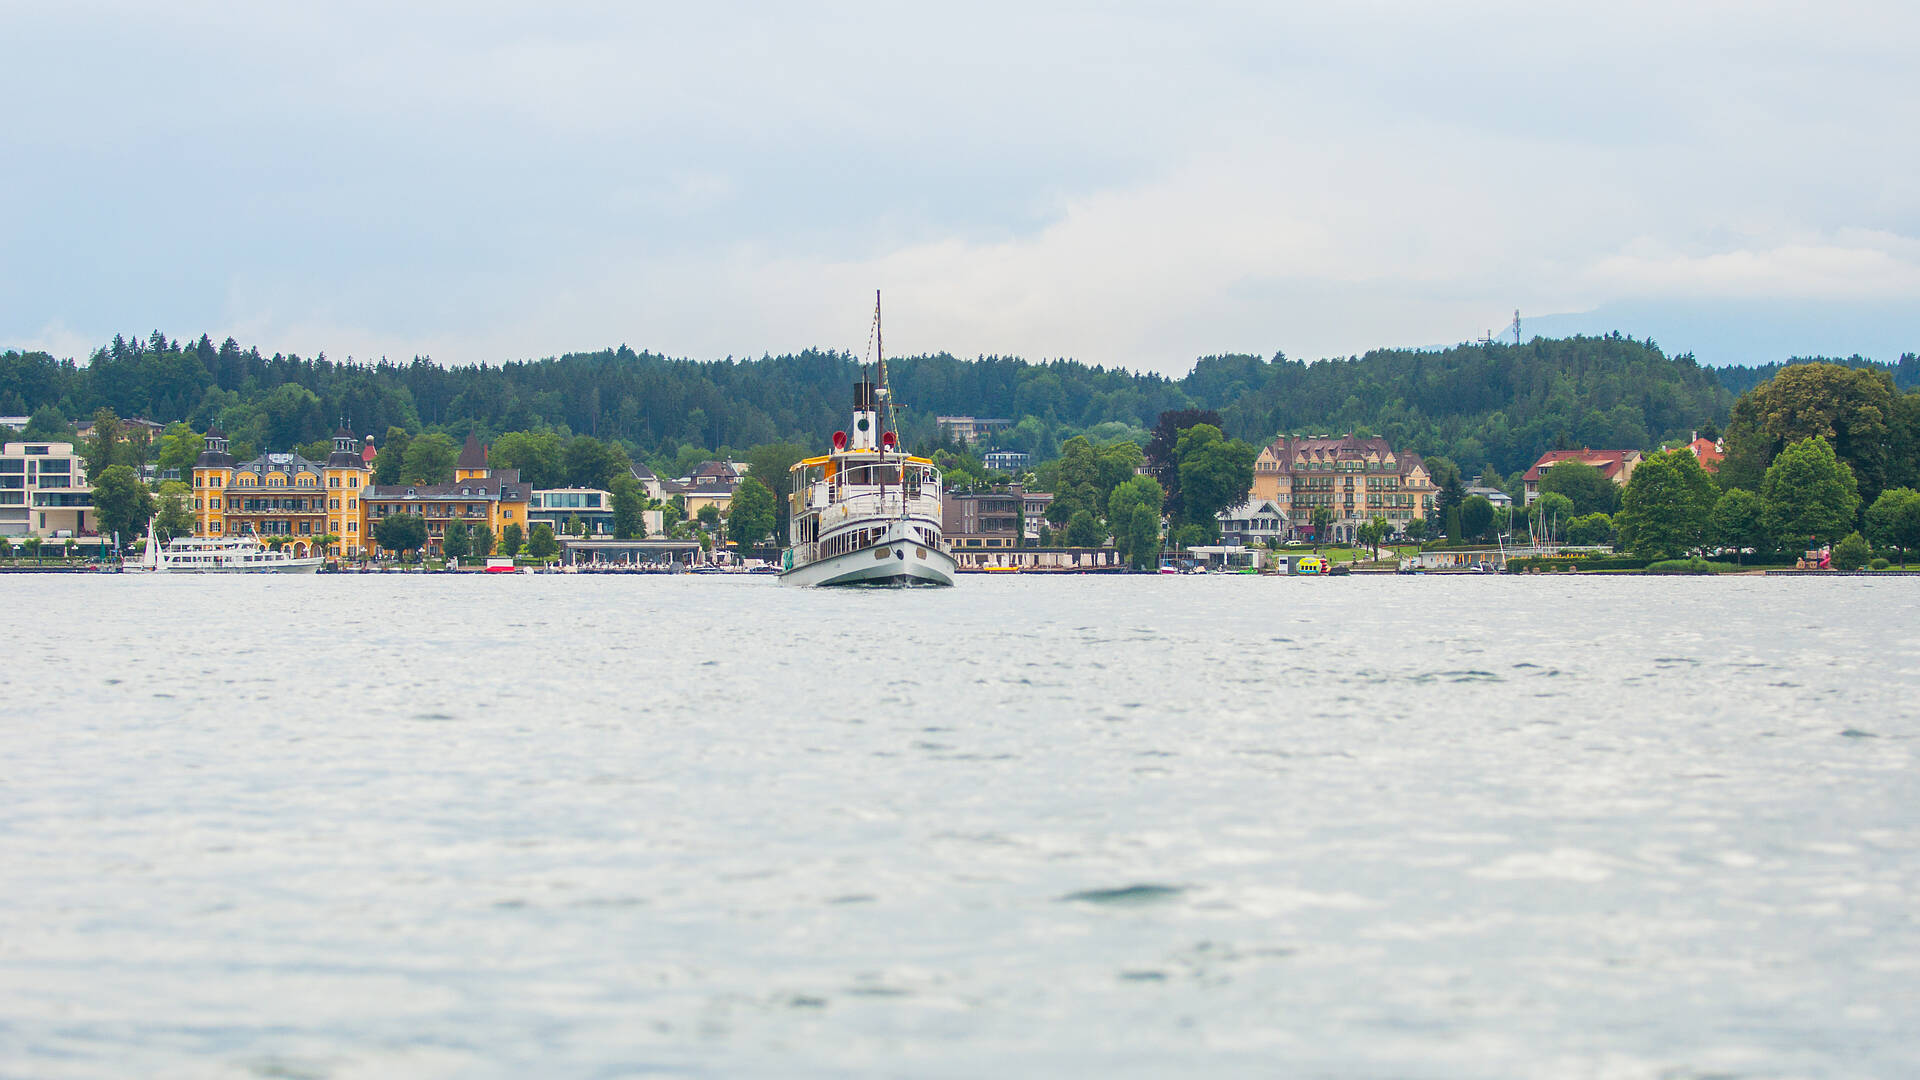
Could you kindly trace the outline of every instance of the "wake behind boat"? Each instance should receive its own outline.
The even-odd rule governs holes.
[[[830,454],[804,460],[792,466],[790,519],[793,542],[783,553],[780,581],[796,585],[953,585],[956,566],[942,533],[942,474],[930,459],[911,456],[901,450],[887,382],[879,320],[879,299],[876,293],[874,337],[879,383],[863,379],[855,384],[851,431],[835,432]]]

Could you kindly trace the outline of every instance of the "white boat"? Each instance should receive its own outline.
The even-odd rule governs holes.
[[[267,547],[251,536],[235,537],[183,537],[174,539],[162,549],[149,543],[150,569],[173,573],[316,573],[325,560],[320,556],[297,558],[285,551]]]
[[[783,552],[780,582],[795,585],[953,585],[956,566],[942,532],[942,474],[931,460],[912,456],[901,450],[887,383],[876,293],[874,340],[879,383],[863,379],[855,385],[851,431],[835,432],[831,453],[798,462],[791,469],[790,544]]]

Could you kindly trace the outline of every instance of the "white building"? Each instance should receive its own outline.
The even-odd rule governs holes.
[[[958,443],[970,444],[989,434],[1012,426],[1012,421],[1004,418],[988,418],[969,416],[952,416],[943,415],[935,417],[936,423],[947,437]]]
[[[11,537],[85,536],[97,533],[90,485],[86,479],[84,463],[69,442],[6,442],[0,449],[0,535]]]
[[[1286,539],[1290,533],[1290,527],[1286,513],[1273,500],[1253,499],[1222,511],[1217,516],[1221,526],[1223,541],[1229,545],[1262,545]]]
[[[528,523],[545,522],[552,526],[556,536],[563,535],[568,521],[577,517],[585,527],[585,536],[589,538],[611,538],[613,534],[613,497],[610,491],[586,488],[566,488],[562,489],[537,489],[532,492],[527,513]],[[655,510],[643,511],[643,520],[649,536],[658,536],[664,529],[663,512]]]
[[[1031,455],[1024,452],[1008,450],[991,450],[981,456],[982,463],[987,469],[1012,473],[1023,471],[1031,467]]]

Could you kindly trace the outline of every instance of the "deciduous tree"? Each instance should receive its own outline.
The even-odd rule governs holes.
[[[1732,488],[1720,494],[1709,517],[1708,538],[1712,544],[1735,551],[1737,565],[1742,561],[1744,550],[1751,549],[1758,552],[1768,546],[1769,535],[1764,519],[1764,504],[1760,497],[1744,489]]]
[[[1827,363],[1792,364],[1741,397],[1733,407],[1726,434],[1727,459],[1719,466],[1724,485],[1752,488],[1763,483],[1764,471],[1789,445],[1815,436],[1827,441],[1836,459],[1851,470],[1858,493],[1871,501],[1885,486],[1901,433],[1894,430],[1900,397],[1888,372]]]
[[[1156,509],[1143,503],[1134,506],[1130,519],[1127,556],[1132,566],[1138,569],[1151,569],[1158,565],[1161,547],[1160,516]]]
[[[167,427],[161,438],[156,459],[156,467],[164,474],[169,471],[176,471],[181,478],[190,480],[192,468],[204,446],[204,438],[185,422],[174,422]]]
[[[1175,446],[1182,496],[1182,513],[1186,522],[1201,527],[1211,543],[1220,536],[1219,512],[1244,500],[1253,484],[1253,464],[1258,452],[1245,441],[1225,439],[1218,428],[1203,424],[1183,431]]]
[[[530,557],[541,560],[549,559],[558,553],[558,544],[551,526],[544,522],[536,522],[531,527],[527,544],[527,552]]]
[[[1154,556],[1157,560],[1159,541],[1159,521],[1165,493],[1156,479],[1144,475],[1132,477],[1117,485],[1109,496],[1106,508],[1106,518],[1113,526],[1115,544],[1123,558],[1132,558],[1134,538],[1138,531],[1135,526],[1135,510],[1142,508],[1148,509],[1155,521],[1151,543]]]
[[[414,437],[407,443],[404,456],[404,483],[421,484],[444,484],[452,481],[460,448],[449,435],[433,432]]]
[[[618,475],[629,470],[629,460],[623,448],[615,443],[606,442],[581,434],[568,441],[565,446],[564,459],[566,481],[570,486],[607,490]]]
[[[1329,531],[1335,519],[1334,513],[1330,507],[1319,506],[1312,509],[1310,516],[1310,522],[1313,532],[1314,549],[1317,553],[1323,544],[1329,539]]]
[[[1863,568],[1871,556],[1871,547],[1858,531],[1849,534],[1833,546],[1831,553],[1831,565],[1835,570],[1854,571]]]
[[[123,544],[144,533],[148,522],[154,515],[155,506],[153,497],[131,468],[125,465],[110,465],[92,483],[92,495],[94,511],[102,534],[118,534]]]
[[[519,523],[509,522],[502,528],[501,533],[500,554],[514,558],[519,555],[524,544],[524,531]]]
[[[1460,517],[1463,536],[1470,539],[1478,539],[1484,537],[1494,521],[1494,509],[1489,499],[1478,494],[1466,497],[1460,504]]]
[[[1598,512],[1576,517],[1567,524],[1564,539],[1567,544],[1586,546],[1604,544],[1612,533],[1612,520],[1608,514]]]
[[[186,483],[179,481],[170,481],[162,484],[156,500],[157,517],[155,523],[156,537],[161,544],[165,544],[176,538],[191,536],[194,528],[194,517],[189,504],[191,490]]]
[[[1099,520],[1090,511],[1083,509],[1075,512],[1068,522],[1066,540],[1067,546],[1087,548],[1099,546],[1107,535]]]
[[[565,487],[565,446],[559,435],[551,432],[514,431],[503,434],[496,439],[489,450],[489,461],[495,469],[517,469],[525,483],[536,489]]]
[[[1360,542],[1371,549],[1375,560],[1379,558],[1379,548],[1381,544],[1390,533],[1391,527],[1384,517],[1377,516],[1357,528],[1356,537]]]
[[[408,483],[405,457],[411,437],[407,429],[397,426],[389,426],[383,439],[377,446],[377,453],[374,465],[376,482],[384,487]]]
[[[450,560],[462,559],[468,556],[471,550],[471,538],[467,524],[455,519],[446,526],[442,540],[441,552]]]
[[[1564,538],[1566,530],[1577,516],[1572,500],[1559,492],[1550,492],[1539,496],[1526,510],[1536,534],[1550,541]]]
[[[1180,488],[1178,442],[1182,434],[1196,426],[1208,425],[1219,431],[1225,426],[1219,413],[1209,409],[1183,409],[1160,412],[1145,452],[1148,470],[1161,484],[1166,494],[1164,509],[1176,521],[1183,519],[1184,505]]]
[[[1847,465],[1839,460],[1826,438],[1816,435],[1798,440],[1780,451],[1766,471],[1760,494],[1764,504],[1763,517],[1776,546],[1789,550],[1831,542],[1851,531],[1859,500],[1855,478]]]
[[[756,477],[750,475],[741,482],[730,504],[727,519],[727,534],[741,552],[746,551],[774,530],[776,517],[773,492]]]
[[[623,540],[642,539],[646,536],[645,518],[646,496],[638,481],[628,472],[616,477],[611,489],[613,518],[612,525],[615,538]]]
[[[1681,556],[1705,543],[1708,520],[1718,493],[1692,453],[1683,449],[1649,456],[1636,468],[1622,498],[1622,509],[1615,519],[1622,545],[1638,556],[1657,559]]]
[[[1559,462],[1544,470],[1538,483],[1540,493],[1555,492],[1565,495],[1572,501],[1575,514],[1582,516],[1593,513],[1613,514],[1619,509],[1621,489],[1597,468],[1581,461],[1570,460]]]
[[[396,554],[423,549],[427,540],[427,528],[425,518],[417,514],[404,513],[388,515],[375,523],[374,536],[380,547]]]
[[[784,441],[753,446],[747,453],[744,460],[749,467],[748,475],[761,481],[772,492],[775,510],[775,523],[774,530],[776,543],[785,544],[787,540],[792,484],[791,467],[808,456],[807,448],[795,442]]]
[[[97,478],[103,475],[114,463],[115,450],[120,436],[120,421],[112,409],[103,407],[94,412],[92,429],[81,449],[82,457],[90,483],[98,483]]]
[[[1868,509],[1865,515],[1868,535],[1876,542],[1886,547],[1899,548],[1902,569],[1906,568],[1909,549],[1920,545],[1920,492],[1904,487],[1885,490]]]

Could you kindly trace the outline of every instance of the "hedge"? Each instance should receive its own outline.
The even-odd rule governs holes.
[[[1575,571],[1584,572],[1603,570],[1639,570],[1649,566],[1649,560],[1630,556],[1614,555],[1610,556],[1577,556],[1573,557],[1533,556],[1510,560],[1507,566],[1509,572],[1528,572],[1534,570],[1550,573]]]
[[[1646,568],[1647,574],[1710,575],[1715,573],[1734,570],[1731,564],[1717,564],[1698,557],[1683,559],[1673,559],[1650,563]]]

